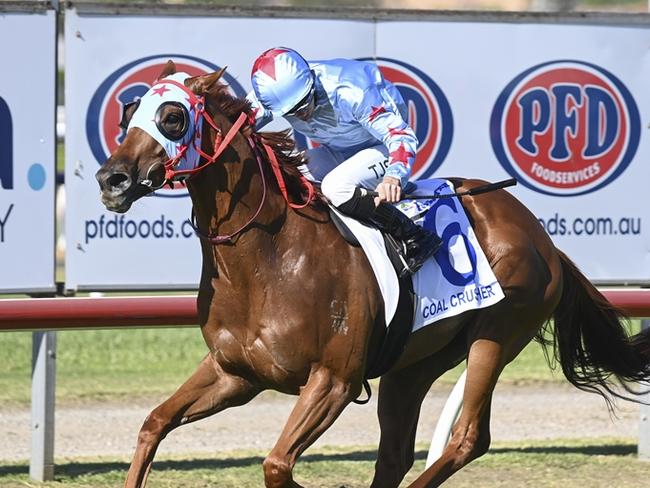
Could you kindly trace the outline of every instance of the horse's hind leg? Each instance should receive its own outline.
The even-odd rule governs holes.
[[[487,452],[490,442],[489,422],[492,394],[498,376],[502,368],[500,364],[502,355],[498,344],[481,340],[475,342],[471,347],[468,359],[466,386],[463,401],[463,408],[459,419],[453,427],[451,438],[442,455],[435,463],[411,484],[408,488],[424,488],[437,487],[453,474],[467,464]]]
[[[181,425],[204,418],[232,406],[242,405],[255,396],[259,390],[242,378],[225,373],[209,353],[204,359],[194,373],[172,396],[152,411],[145,420],[139,432],[136,450],[125,483],[125,488],[138,488],[144,486],[157,448],[161,440],[172,430]]]
[[[452,475],[468,463],[486,453],[490,444],[490,414],[492,394],[498,378],[505,365],[513,359],[533,337],[543,322],[541,318],[537,319],[514,317],[512,313],[508,314],[505,306],[498,305],[483,314],[480,320],[470,332],[470,346],[467,361],[467,376],[463,399],[463,408],[460,416],[452,430],[452,436],[441,457],[412,483],[408,488],[424,488],[437,487]]]
[[[396,371],[392,371],[382,376],[379,389],[378,414],[381,434],[372,488],[396,488],[414,463],[414,445],[421,404],[432,383],[445,372],[462,361],[467,351],[466,338],[460,333],[450,344],[437,353],[409,366]]]

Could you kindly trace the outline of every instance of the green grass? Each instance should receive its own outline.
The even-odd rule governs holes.
[[[650,463],[638,460],[636,441],[616,439],[588,439],[583,440],[553,440],[511,443],[496,443],[489,454],[478,460],[459,473],[448,484],[449,488],[502,487],[518,486],[575,488],[594,487],[639,488],[647,485],[650,475]]]
[[[62,331],[57,333],[57,401],[75,401],[89,399],[105,399],[135,396],[170,394],[192,373],[207,351],[198,327],[178,329],[147,329]],[[4,358],[0,370],[0,404],[12,403],[27,404],[30,397],[31,379],[31,333],[23,332],[0,333],[0,358]]]
[[[637,0],[583,0],[578,4],[587,7],[618,7],[631,6],[646,5],[648,3]]]
[[[136,396],[166,395],[172,393],[194,370],[207,351],[198,328],[183,328],[61,331],[57,333],[57,401],[105,400]],[[0,404],[28,404],[30,399],[31,351],[31,332],[9,332],[0,334]],[[501,383],[516,384],[558,382],[565,381],[560,371],[549,370],[540,345],[531,342],[522,352],[503,372],[500,379]],[[464,368],[462,364],[441,378],[438,383],[454,383]],[[639,321],[632,321],[631,332],[639,331]]]
[[[198,328],[170,329],[95,330],[67,331],[57,332],[57,374],[56,385],[57,401],[107,400],[132,396],[171,394],[194,370],[207,351]],[[0,404],[27,404],[30,398],[31,350],[31,333],[25,332],[0,333],[0,357],[4,359],[0,371]],[[524,382],[557,381],[547,367],[539,345],[531,344],[522,353],[503,373],[503,381],[520,383]],[[463,369],[462,365],[444,376],[440,381],[450,383],[455,381]]]
[[[444,485],[451,488],[542,487],[580,488],[589,487],[639,488],[646,485],[650,476],[650,463],[639,461],[636,456],[636,445],[632,440],[618,439],[495,443],[490,453],[463,469]],[[261,464],[266,453],[259,451],[218,452],[215,456],[162,456],[155,461],[148,485],[152,487],[188,487],[255,488],[264,485]],[[347,448],[322,448],[308,450],[300,459],[294,472],[297,481],[311,488],[366,488],[371,482],[376,451],[374,447],[363,446]],[[56,460],[55,482],[37,485],[42,488],[69,487],[113,487],[122,484],[129,462],[128,458],[77,458]],[[0,485],[7,488],[34,486],[28,479],[26,462],[0,465]],[[416,452],[416,462],[403,485],[411,481],[423,470],[426,457],[426,446],[419,445]]]

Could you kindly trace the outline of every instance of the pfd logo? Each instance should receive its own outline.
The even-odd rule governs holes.
[[[385,78],[396,86],[408,107],[408,122],[415,132],[419,142],[416,158],[412,170],[411,180],[430,177],[440,167],[448,153],[451,144],[453,132],[453,118],[449,103],[443,92],[439,87],[427,74],[411,65],[400,61],[388,58],[376,58],[374,60]]]
[[[566,196],[585,194],[596,190],[612,182],[623,172],[633,159],[639,144],[640,134],[640,117],[635,101],[626,86],[610,72],[598,66],[580,61],[561,60],[544,63],[526,70],[510,82],[499,96],[493,109],[490,122],[490,136],[493,149],[502,166],[528,188],[544,194]]]
[[[125,138],[127,132],[119,127],[119,125],[124,105],[144,95],[151,87],[164,68],[166,63],[170,59],[174,61],[179,72],[185,72],[193,77],[220,70],[218,66],[196,57],[174,54],[165,54],[146,57],[133,61],[110,74],[99,86],[93,96],[89,105],[86,118],[86,135],[93,155],[99,164],[103,164]],[[247,94],[239,83],[229,74],[225,73],[221,80],[227,83],[236,96],[243,97]],[[162,189],[155,193],[160,196],[187,196],[187,192],[178,185],[176,190]]]

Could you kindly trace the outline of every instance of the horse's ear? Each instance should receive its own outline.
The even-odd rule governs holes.
[[[192,91],[195,93],[200,94],[208,93],[218,82],[223,75],[227,68],[228,67],[223,67],[222,69],[216,72],[205,75],[189,78],[185,81],[185,85]]]
[[[171,75],[175,74],[177,70],[175,63],[171,60],[168,60],[163,70],[159,76],[158,76],[156,81],[160,80]]]

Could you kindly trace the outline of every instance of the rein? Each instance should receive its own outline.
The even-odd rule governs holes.
[[[165,173],[165,179],[163,184],[169,184],[173,187],[174,181],[179,180],[182,184],[185,179],[198,173],[217,161],[219,157],[230,144],[245,123],[251,119],[243,111],[224,137],[221,130],[206,110],[204,97],[199,97],[182,84],[172,80],[165,80],[166,83],[172,84],[180,88],[188,94],[190,101],[195,110],[195,126],[201,116],[216,132],[212,156],[207,154],[198,146],[194,144],[195,151],[206,161],[204,164],[191,169],[177,170],[175,168],[188,149],[189,145],[181,147],[178,154],[164,163]],[[314,186],[301,174],[299,181],[308,194],[305,202],[298,204],[290,201],[283,175],[276,155],[272,148],[254,134],[250,136],[245,136],[256,157],[262,181],[262,197],[258,208],[249,220],[237,230],[229,234],[223,235],[202,233],[194,222],[194,211],[189,222],[197,234],[201,237],[216,245],[231,242],[233,238],[245,230],[259,215],[266,200],[267,190],[267,185],[263,167],[263,159],[254,136],[264,149],[283,197],[291,208],[300,209],[309,205],[313,200],[315,193]]]
[[[173,80],[166,79],[165,82],[176,86],[188,94],[189,100],[194,109],[195,127],[201,116],[216,132],[213,151],[211,156],[207,154],[201,149],[201,145],[194,144],[194,148],[200,156],[206,160],[205,164],[196,167],[191,169],[179,170],[174,169],[185,154],[189,146],[188,144],[181,147],[179,153],[164,163],[165,173],[165,182],[173,185],[173,182],[181,177],[189,177],[201,171],[208,166],[216,162],[221,153],[227,148],[234,137],[248,119],[248,115],[242,112],[225,137],[222,136],[222,132],[213,119],[205,109],[205,99],[196,95],[184,85]],[[201,136],[197,135],[194,140]]]

